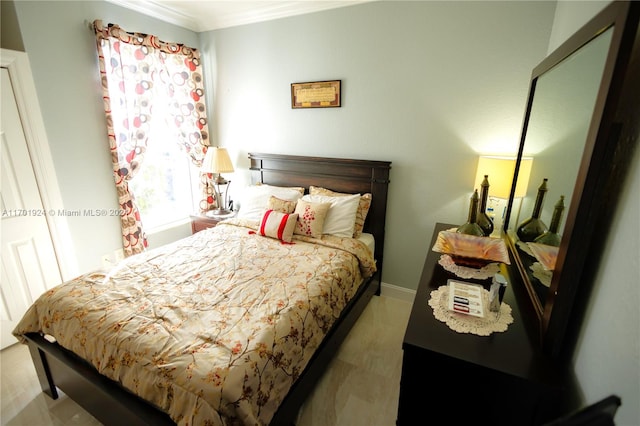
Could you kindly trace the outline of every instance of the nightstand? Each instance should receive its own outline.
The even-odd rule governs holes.
[[[215,226],[221,221],[229,217],[210,217],[203,214],[199,214],[197,215],[190,215],[191,219],[192,233],[195,233]]]

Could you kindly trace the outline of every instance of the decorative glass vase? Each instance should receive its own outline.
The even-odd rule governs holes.
[[[547,183],[548,179],[544,177],[542,184],[539,186],[533,210],[531,217],[520,224],[517,228],[516,232],[519,239],[524,242],[532,242],[541,235],[548,229],[545,223],[540,218],[544,197],[547,191]]]
[[[557,203],[555,205],[549,229],[542,234],[534,240],[534,242],[551,246],[556,246],[557,248],[560,244],[561,237],[558,233],[559,226],[563,214],[564,208],[564,196],[561,196]]]
[[[484,236],[490,236],[494,229],[494,225],[492,220],[489,216],[486,211],[487,206],[488,192],[489,188],[488,175],[484,175],[484,179],[481,185],[481,191],[479,209],[477,215],[477,223],[483,231]]]
[[[478,236],[484,236],[484,232],[477,222],[478,202],[479,198],[477,190],[475,190],[471,198],[468,217],[468,221],[457,229],[458,234],[459,233]]]

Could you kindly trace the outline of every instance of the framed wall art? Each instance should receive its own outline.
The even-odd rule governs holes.
[[[291,84],[291,105],[292,109],[309,108],[320,108],[341,107],[341,80],[332,80],[330,81],[308,82]]]

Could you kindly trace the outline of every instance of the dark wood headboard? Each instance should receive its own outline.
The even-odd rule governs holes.
[[[326,188],[337,192],[352,193],[372,193],[372,203],[365,222],[364,231],[372,234],[375,239],[375,257],[377,261],[379,271],[381,271],[384,246],[385,224],[388,186],[391,162],[287,155],[259,153],[249,153],[251,176],[251,183],[263,183],[278,186],[299,186],[307,188],[307,193],[310,185]]]

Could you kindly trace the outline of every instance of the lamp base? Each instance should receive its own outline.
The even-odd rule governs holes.
[[[231,217],[235,215],[235,212],[230,210],[224,209],[213,209],[215,210],[210,210],[205,213],[205,216],[209,217],[218,218],[226,218]]]

